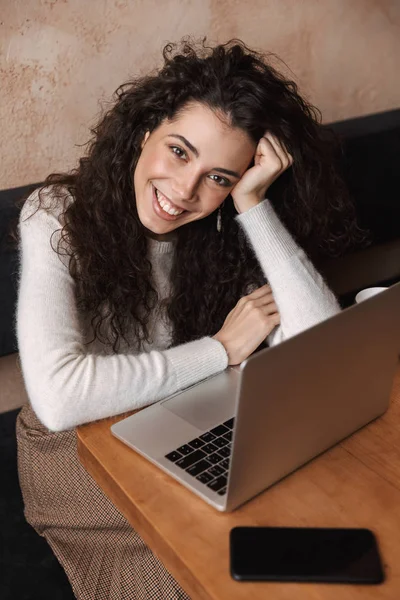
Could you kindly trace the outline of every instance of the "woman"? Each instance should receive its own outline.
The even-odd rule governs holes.
[[[269,65],[266,58],[236,40],[213,48],[191,45],[185,39],[181,46],[166,45],[163,69],[118,88],[116,103],[100,121],[86,155],[72,173],[50,175],[41,190],[31,195],[22,208],[19,224],[21,259],[16,325],[22,370],[30,403],[20,411],[17,427],[20,479],[27,521],[47,540],[68,576],[77,599],[184,598],[188,597],[80,465],[76,450],[75,426],[147,405],[242,361],[262,344],[273,345],[339,312],[340,306],[309,258],[321,252],[339,253],[359,235],[345,192],[333,168],[332,147],[317,120],[316,111],[301,98],[294,83],[286,80]]]

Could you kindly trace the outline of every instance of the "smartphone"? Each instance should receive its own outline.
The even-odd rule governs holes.
[[[249,527],[234,527],[230,533],[230,562],[231,576],[238,581],[267,581],[345,583],[374,584],[381,583],[384,579],[384,574],[375,537],[371,531],[366,529],[336,528]]]

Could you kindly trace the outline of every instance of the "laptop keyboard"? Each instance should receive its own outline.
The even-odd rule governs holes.
[[[199,481],[220,495],[224,495],[226,492],[227,478],[229,466],[231,450],[231,443],[233,432],[234,422],[234,418],[232,418],[215,427],[166,455],[165,457],[194,477]]]

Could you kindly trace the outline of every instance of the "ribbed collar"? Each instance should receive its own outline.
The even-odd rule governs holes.
[[[173,251],[175,244],[175,240],[167,241],[161,241],[148,237],[148,246],[150,254],[154,255],[157,254],[167,254]]]

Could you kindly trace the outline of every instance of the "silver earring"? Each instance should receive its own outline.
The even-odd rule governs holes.
[[[217,214],[217,225],[216,225],[218,233],[222,232],[221,231],[221,207],[219,207]]]

